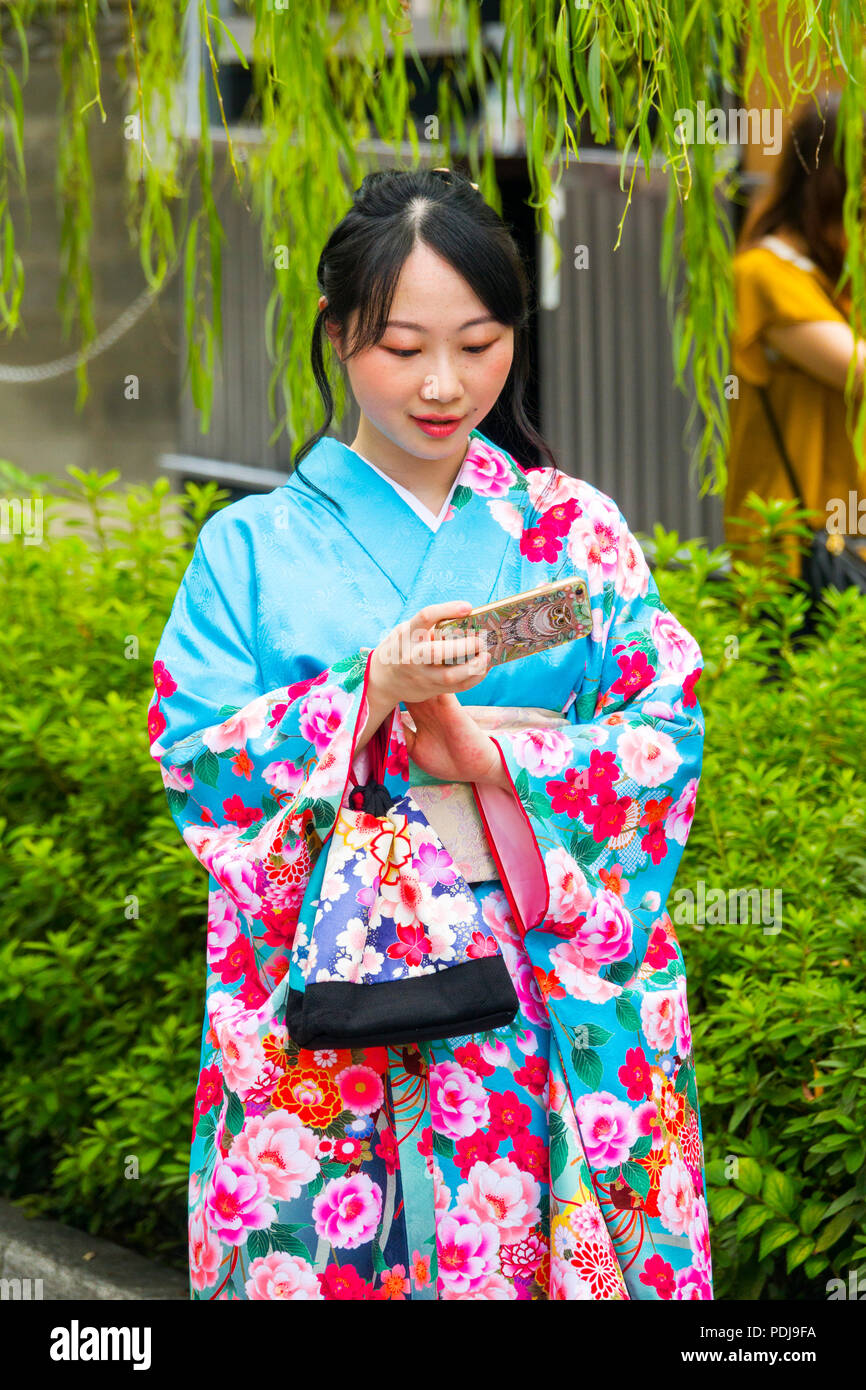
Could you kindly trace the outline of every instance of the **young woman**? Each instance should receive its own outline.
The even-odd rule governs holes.
[[[284,487],[229,505],[204,524],[156,653],[149,731],[176,825],[209,876],[206,1002],[189,1174],[190,1296],[199,1299],[711,1299],[712,1286],[701,1129],[682,954],[665,904],[690,830],[702,760],[703,722],[695,691],[703,660],[696,642],[662,603],[643,554],[615,503],[592,485],[547,467],[523,467],[479,428],[497,418],[548,459],[553,457],[525,417],[527,282],[510,232],[467,179],[441,170],[369,174],[321,254],[312,364],[328,417]],[[415,853],[400,874],[405,906],[424,875],[461,871],[504,958],[520,1004],[514,1022],[489,1032],[406,1046],[303,1050],[286,1032],[286,986],[311,894],[340,896],[339,875],[310,884],[318,856],[342,850],[333,826],[378,731],[395,709],[385,783],[395,798],[424,783],[455,794],[465,820],[434,860]],[[432,623],[566,575],[586,580],[594,624],[590,635],[495,667],[469,638],[463,665],[445,665]],[[351,447],[325,435],[334,408],[322,358],[325,330],[346,368],[361,420]],[[414,921],[427,971],[448,954],[449,924]],[[479,825],[490,868],[472,876],[467,847]],[[345,978],[357,979],[365,943],[346,940]]]
[[[736,547],[737,558],[760,561],[760,543],[750,539],[745,520],[756,520],[744,504],[753,489],[761,498],[793,498],[793,491],[776,436],[778,432],[805,505],[812,511],[815,530],[826,526],[833,499],[841,499],[847,511],[850,490],[861,496],[866,485],[866,460],[858,460],[846,428],[845,382],[851,359],[856,355],[855,394],[858,404],[866,365],[866,341],[856,341],[848,321],[851,309],[850,290],[836,291],[848,247],[841,218],[847,189],[844,147],[834,156],[840,96],[834,92],[818,107],[808,100],[787,135],[769,196],[750,209],[733,263],[737,319],[732,346],[732,367],[739,380],[739,395],[730,402],[731,433],[725,513],[726,540]],[[789,538],[783,544],[788,572],[794,579],[802,572],[795,541]],[[814,628],[815,613],[811,612],[805,628]]]

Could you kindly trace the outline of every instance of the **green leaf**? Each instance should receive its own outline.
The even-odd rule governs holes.
[[[178,816],[182,814],[188,802],[188,794],[173,788],[167,788],[166,792],[168,805],[172,816]]]
[[[253,1229],[249,1234],[247,1241],[247,1248],[249,1261],[266,1256],[269,1252],[272,1245],[268,1231]]]
[[[768,1207],[761,1206],[756,1203],[752,1203],[741,1210],[737,1222],[737,1235],[742,1238],[756,1233],[774,1215]]]
[[[474,495],[473,490],[469,487],[461,484],[456,488],[452,497],[451,504],[457,511],[472,501]]]
[[[629,1031],[640,1031],[640,1018],[637,1011],[630,1001],[622,996],[617,996],[615,1003],[615,1011],[617,1020],[623,1028]]]
[[[227,1131],[234,1135],[240,1134],[244,1120],[244,1107],[237,1093],[230,1092],[225,1125]]]
[[[839,1213],[826,1225],[822,1228],[821,1233],[814,1246],[815,1254],[820,1253],[830,1248],[848,1228],[855,1218],[855,1212],[851,1207]]]
[[[801,1236],[788,1246],[786,1253],[786,1269],[788,1273],[805,1260],[813,1252],[813,1243],[809,1237]]]
[[[582,1049],[603,1046],[611,1039],[613,1033],[597,1024],[591,1023],[582,1023],[575,1026],[573,1033],[573,1041],[575,1049]]]
[[[745,1200],[745,1194],[733,1188],[723,1189],[710,1189],[710,1204],[714,1219],[719,1222],[723,1221],[736,1212]]]
[[[642,1199],[646,1199],[649,1193],[651,1184],[650,1174],[640,1164],[626,1160],[622,1165],[622,1176],[628,1184]]]
[[[433,1151],[441,1156],[448,1158],[453,1158],[454,1154],[454,1145],[452,1139],[433,1130],[432,1145]]]
[[[522,769],[515,780],[515,789],[519,798],[523,803],[527,800],[530,794],[528,773],[526,769]]]
[[[555,1184],[567,1165],[568,1147],[566,1127],[560,1116],[554,1110],[550,1115],[549,1125],[550,1129],[550,1179],[551,1185]]]
[[[759,1249],[759,1259],[763,1259],[767,1255],[798,1237],[799,1233],[797,1229],[792,1223],[784,1222],[777,1222],[766,1229],[761,1238]]]
[[[209,749],[205,748],[194,761],[194,775],[207,786],[216,789],[218,785],[220,765],[219,758]]]
[[[763,1187],[763,1200],[770,1208],[786,1216],[792,1214],[797,1198],[796,1190],[791,1179],[788,1175],[777,1170],[773,1170],[768,1174]]]
[[[737,1175],[733,1180],[742,1191],[751,1196],[758,1196],[761,1192],[763,1185],[763,1180],[760,1166],[752,1157],[739,1157],[737,1165]]]
[[[630,1158],[636,1160],[644,1157],[650,1152],[652,1145],[652,1140],[650,1136],[646,1135],[641,1135],[632,1146],[630,1150]]]
[[[590,1089],[595,1090],[600,1084],[603,1073],[603,1065],[599,1055],[595,1050],[576,1047],[572,1049],[572,1063],[579,1080]]]

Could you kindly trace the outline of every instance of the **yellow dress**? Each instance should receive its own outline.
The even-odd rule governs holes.
[[[775,236],[769,236],[734,257],[736,324],[732,348],[732,369],[739,381],[739,397],[730,401],[731,432],[724,520],[726,542],[748,539],[748,532],[737,520],[750,515],[743,502],[751,489],[763,499],[794,497],[757,388],[765,386],[806,506],[815,511],[812,523],[818,529],[826,524],[828,500],[841,497],[847,506],[849,489],[866,489],[866,461],[858,463],[845,424],[846,405],[843,390],[823,382],[774,352],[764,336],[769,327],[818,321],[849,322],[832,297],[832,283],[816,265]],[[799,572],[795,542],[785,543],[789,572],[794,578]],[[747,549],[734,551],[734,557],[756,562],[760,559],[760,546],[752,542]]]

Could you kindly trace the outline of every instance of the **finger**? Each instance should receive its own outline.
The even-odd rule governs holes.
[[[477,684],[487,675],[490,665],[490,654],[485,651],[471,661],[449,669],[449,688],[453,691],[462,691],[468,689]]]
[[[422,660],[431,664],[455,664],[462,663],[478,655],[483,645],[483,638],[481,634],[475,632],[460,636],[441,637],[432,636],[425,640],[422,634],[418,638],[419,654]]]
[[[411,634],[432,627],[434,623],[447,619],[460,617],[471,611],[472,605],[467,601],[457,600],[446,603],[426,606],[408,620],[408,627]]]

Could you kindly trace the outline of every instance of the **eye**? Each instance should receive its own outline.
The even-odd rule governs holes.
[[[495,340],[490,340],[492,341],[482,345],[472,346],[467,346],[464,350],[471,353],[478,354],[485,352],[492,345]]]
[[[389,347],[385,347],[385,350],[400,357],[409,357],[420,351],[420,349],[397,349]]]

